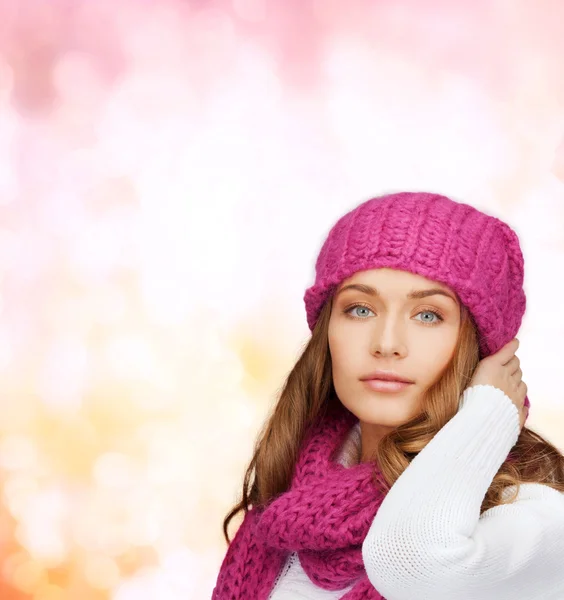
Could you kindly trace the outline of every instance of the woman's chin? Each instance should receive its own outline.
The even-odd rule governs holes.
[[[350,409],[362,422],[373,425],[377,425],[390,428],[396,428],[413,418],[416,414],[410,402],[403,401],[399,401],[392,403],[387,400],[382,400],[374,403],[370,403],[370,407],[366,404]]]

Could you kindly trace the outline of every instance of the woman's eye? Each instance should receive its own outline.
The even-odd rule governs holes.
[[[437,318],[434,319],[422,319],[422,322],[432,324],[434,324],[444,320],[439,314],[433,311],[429,310],[425,310],[420,312],[415,316],[424,315],[430,315]]]
[[[366,308],[366,306],[353,306],[353,309],[359,308],[357,309],[363,310],[365,314],[364,315],[365,317],[367,312],[372,312],[369,308]],[[357,315],[360,313],[356,313]],[[373,314],[375,313],[371,313]]]
[[[356,305],[352,306],[345,311],[348,314],[352,311],[356,310],[357,308],[364,311],[372,312],[370,309],[365,306],[361,304],[354,304]],[[359,316],[359,313],[356,313],[356,315],[353,315],[358,319],[362,319],[363,317],[364,316]]]

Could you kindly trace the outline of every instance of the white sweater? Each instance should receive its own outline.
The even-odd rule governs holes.
[[[479,514],[481,503],[495,475],[519,436],[519,418],[517,408],[502,391],[492,386],[480,385],[467,389],[462,396],[459,411],[435,436],[415,458],[390,489],[378,511],[362,546],[362,554],[368,579],[387,600],[564,600],[564,494],[542,484],[521,484],[519,496],[513,504],[497,506]],[[296,552],[288,556],[269,596],[271,600],[325,600],[341,598],[353,585],[338,591],[327,591],[313,584],[302,569]],[[347,466],[358,462],[360,447],[360,428],[358,422],[348,435],[338,460]],[[513,487],[504,491],[508,496]]]

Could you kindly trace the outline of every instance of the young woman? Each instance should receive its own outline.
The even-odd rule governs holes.
[[[241,500],[223,521],[226,540],[229,521],[242,509],[245,516],[223,560],[212,598],[216,600],[364,599],[411,600],[560,600],[564,598],[564,455],[538,434],[525,427],[529,403],[517,355],[517,335],[525,310],[523,259],[517,236],[507,224],[470,206],[436,194],[407,192],[372,198],[341,217],[331,229],[317,259],[315,284],[306,290],[304,301],[312,336],[287,379],[279,399],[260,434],[244,480]]]

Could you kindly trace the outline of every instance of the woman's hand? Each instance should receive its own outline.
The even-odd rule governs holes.
[[[518,338],[514,338],[497,352],[481,360],[478,364],[468,387],[476,385],[491,385],[501,390],[508,396],[518,409],[520,418],[520,429],[522,429],[528,413],[528,407],[524,407],[524,401],[527,394],[527,386],[522,380],[522,373],[519,359],[515,354],[519,344]]]

